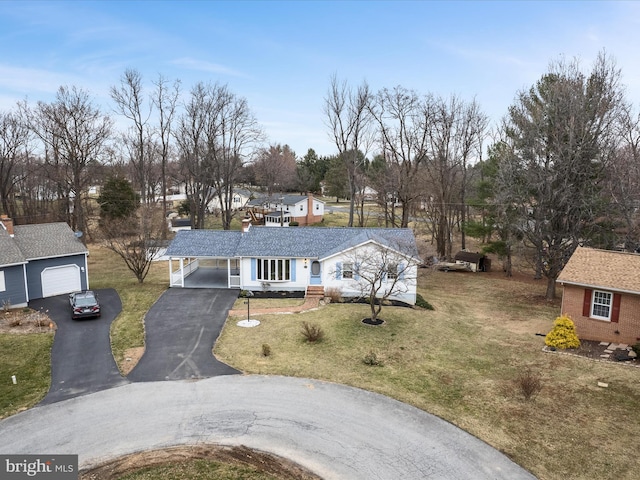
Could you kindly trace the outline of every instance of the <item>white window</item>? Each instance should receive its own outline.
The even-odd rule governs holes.
[[[342,273],[342,277],[345,279],[352,279],[353,277],[353,264],[351,263],[344,263],[343,266]]]
[[[257,259],[257,280],[266,281],[288,281],[291,279],[290,264],[290,259]]]
[[[611,318],[612,294],[607,292],[600,291],[594,290],[593,293],[591,315],[591,317],[598,319],[605,320],[610,320]]]
[[[393,280],[397,278],[398,276],[398,272],[399,266],[396,264],[390,264],[387,269],[387,279],[389,280]]]
[[[4,271],[0,270],[0,291],[6,291],[6,287]]]

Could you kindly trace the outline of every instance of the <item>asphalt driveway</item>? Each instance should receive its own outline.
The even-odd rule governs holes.
[[[239,290],[217,289],[189,289],[173,288],[166,290],[145,316],[146,345],[144,355],[127,377],[134,382],[143,382],[165,380],[196,379],[241,373],[235,369],[217,360],[212,353],[212,348],[224,325],[229,310],[239,295]]]
[[[39,406],[0,421],[0,452],[7,454],[35,454],[39,453],[78,454],[80,469],[86,469],[127,454],[179,445],[242,445],[286,458],[307,468],[325,479],[482,480],[536,480],[532,475],[514,463],[506,456],[475,437],[433,415],[384,396],[355,388],[308,379],[279,377],[227,375],[198,381],[134,383],[50,405]]]
[[[101,318],[92,319],[72,320],[68,295],[63,295],[30,301],[29,306],[34,309],[45,311],[58,326],[51,352],[51,383],[50,390],[41,403],[47,404],[129,383],[120,374],[111,351],[109,331],[112,322],[122,310],[120,298],[114,289],[97,290],[101,307]]]

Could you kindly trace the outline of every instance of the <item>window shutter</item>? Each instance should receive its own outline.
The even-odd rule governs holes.
[[[613,295],[613,304],[611,316],[611,322],[619,322],[620,305],[621,301],[621,294],[615,293]]]
[[[342,264],[341,262],[337,262],[335,268],[335,276],[336,280],[341,280],[342,278]]]
[[[592,289],[585,289],[584,292],[583,307],[582,316],[586,317],[590,317],[591,306],[592,296]]]
[[[251,261],[251,280],[254,281],[256,280],[256,276],[257,262],[256,258],[252,258]]]
[[[295,282],[296,280],[296,259],[291,259],[290,262],[290,277],[291,281]]]
[[[399,263],[397,269],[398,267],[398,277],[400,281],[404,280],[405,274],[405,269],[408,267],[403,263]]]

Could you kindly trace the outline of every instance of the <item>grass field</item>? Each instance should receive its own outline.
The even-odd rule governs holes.
[[[359,321],[367,315],[367,306],[332,304],[316,311],[293,315],[260,316],[261,326],[250,330],[238,328],[229,321],[214,351],[218,358],[248,373],[274,374],[316,378],[350,385],[385,394],[440,416],[488,442],[542,479],[636,479],[639,465],[634,439],[640,428],[640,369],[542,352],[543,339],[535,334],[548,332],[559,308],[541,301],[545,285],[510,281],[494,275],[437,272],[421,279],[419,291],[435,308],[435,312],[385,306],[382,315],[387,324],[380,327],[365,326]],[[525,400],[518,386],[517,378],[526,368],[541,378],[543,387],[537,398]],[[305,343],[300,332],[302,320],[316,324],[325,330],[325,340],[317,344]],[[373,353],[382,365],[372,366],[363,361]],[[263,357],[261,346],[266,343],[271,347],[271,356]],[[598,380],[610,384],[605,390],[597,386]]]
[[[37,333],[35,334],[0,334],[0,418],[13,414],[19,411],[33,406],[44,398],[49,389],[50,381],[50,352],[54,334],[48,333]],[[18,383],[13,384],[12,378],[14,374]]]

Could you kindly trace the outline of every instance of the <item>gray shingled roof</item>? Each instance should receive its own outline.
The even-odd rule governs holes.
[[[227,258],[234,257],[236,249],[242,235],[241,231],[189,230],[178,231],[168,248],[165,255],[176,257],[214,257]]]
[[[15,243],[27,260],[65,256],[88,253],[88,251],[84,244],[77,238],[71,228],[64,222],[27,225],[22,225],[14,226],[14,235],[13,239]]]
[[[0,228],[0,266],[26,263],[30,260],[65,256],[88,253],[86,248],[66,223],[55,223],[14,226],[14,236],[12,237],[2,228]]]
[[[325,258],[344,250],[371,240],[399,251],[409,256],[418,257],[414,235],[410,229],[402,229],[322,227],[292,227],[288,228],[268,227],[252,227],[247,233],[224,231],[198,230],[179,232],[167,250],[167,255],[177,257],[250,257],[254,256],[308,258]]]
[[[0,266],[3,266],[19,264],[23,264],[27,262],[26,258],[22,253],[11,236],[10,236],[0,224]]]

